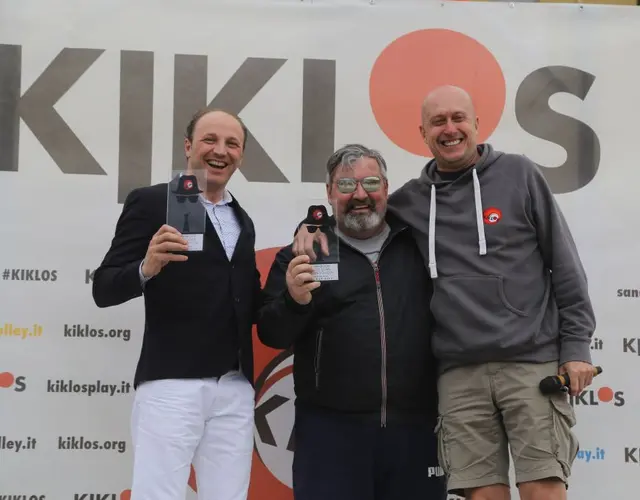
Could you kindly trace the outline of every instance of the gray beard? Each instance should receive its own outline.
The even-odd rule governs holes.
[[[354,232],[369,231],[379,226],[384,221],[384,214],[380,214],[374,211],[367,214],[347,213],[342,219],[342,223],[344,227]]]

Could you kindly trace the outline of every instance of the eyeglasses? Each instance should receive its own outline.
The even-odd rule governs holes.
[[[375,192],[379,190],[382,183],[382,178],[375,176],[370,176],[362,179],[348,178],[341,178],[335,181],[339,191],[344,194],[349,194],[356,191],[358,184],[360,184],[367,193]]]

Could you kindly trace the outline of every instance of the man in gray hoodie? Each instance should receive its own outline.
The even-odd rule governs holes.
[[[472,500],[509,500],[509,446],[513,460],[517,485],[523,500],[565,500],[571,468],[580,445],[572,430],[577,420],[565,392],[545,397],[538,388],[541,378],[566,372],[570,378],[570,394],[577,395],[590,385],[594,372],[590,356],[590,343],[596,324],[587,286],[587,279],[567,223],[541,171],[527,157],[495,151],[490,144],[477,144],[478,118],[468,93],[456,87],[446,86],[435,90],[423,101],[421,133],[434,156],[419,175],[389,196],[388,209],[411,226],[433,280],[434,294],[430,305],[437,324],[432,341],[434,353],[440,363],[438,436],[440,464],[447,474],[449,491]],[[306,253],[314,259],[313,236],[302,227],[295,238],[293,249],[295,254]]]

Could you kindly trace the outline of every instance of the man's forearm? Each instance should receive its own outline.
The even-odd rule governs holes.
[[[312,316],[313,304],[303,305],[297,304],[286,290],[282,294],[274,298],[263,306],[259,314],[257,325],[257,330],[259,338],[264,345],[277,349],[286,349],[292,346],[307,328]]]
[[[568,224],[550,188],[541,172],[536,168],[532,168],[529,188],[531,195],[532,209],[540,247],[545,264],[549,270],[552,284],[552,290],[557,305],[559,317],[560,362],[575,361],[590,362],[590,343],[596,327],[595,316],[589,294],[587,276]]]
[[[99,307],[108,307],[121,304],[142,295],[143,291],[143,279],[141,271],[141,265],[142,261],[135,261],[120,267],[101,266],[95,271],[93,281],[92,291],[95,303]]]

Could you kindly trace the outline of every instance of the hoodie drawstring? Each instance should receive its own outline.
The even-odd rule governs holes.
[[[431,278],[438,278],[435,254],[435,231],[436,209],[436,192],[435,185],[432,184],[431,189],[431,193],[429,217],[429,239],[428,243],[429,251],[429,269]]]
[[[473,178],[474,195],[475,203],[478,235],[479,247],[479,255],[483,255],[487,254],[485,233],[484,231],[483,212],[480,185],[475,167],[472,172]]]
[[[428,264],[431,279],[438,277],[437,266],[435,252],[435,231],[436,209],[436,189],[434,184],[431,184],[431,190],[429,220],[429,240],[428,244],[429,258],[429,264]],[[486,255],[487,251],[484,228],[482,202],[480,184],[475,167],[472,171],[474,196],[479,248],[479,255]]]

